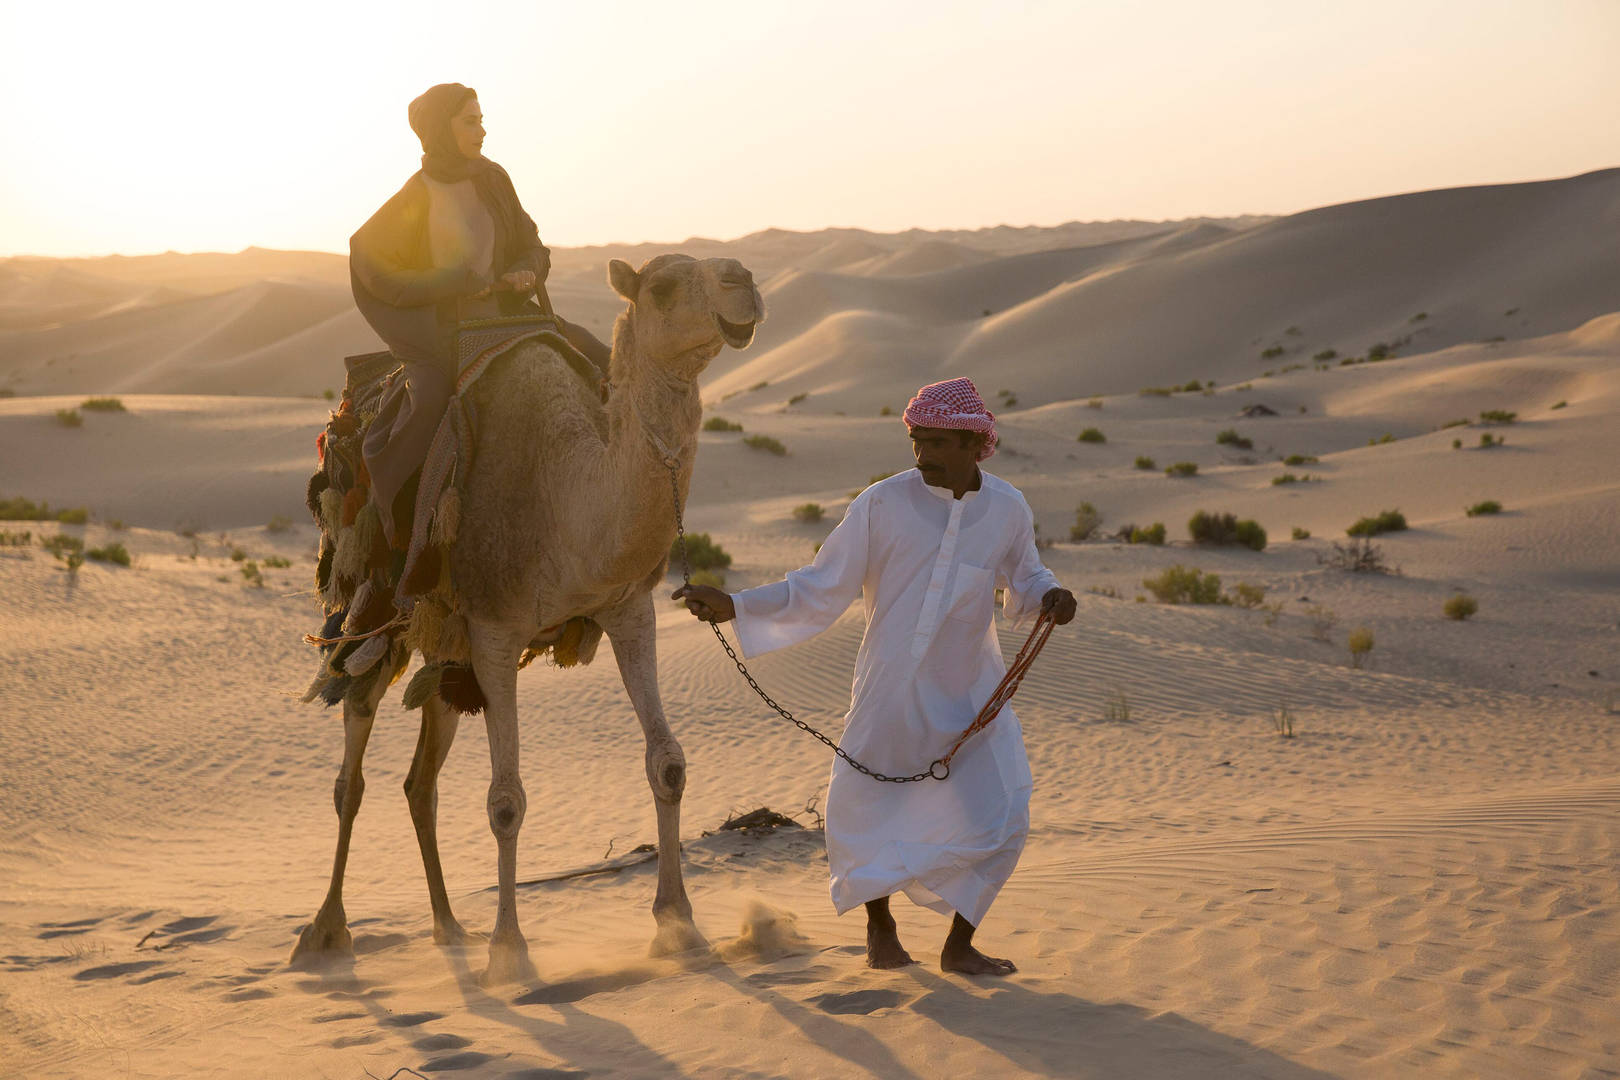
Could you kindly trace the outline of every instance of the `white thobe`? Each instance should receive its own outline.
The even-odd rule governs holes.
[[[872,485],[857,496],[809,566],[790,572],[784,580],[736,593],[736,634],[746,657],[806,640],[830,626],[859,594],[866,618],[841,747],[871,769],[891,775],[915,774],[943,755],[983,706],[1006,671],[994,627],[994,589],[1006,588],[1004,612],[1016,625],[1038,613],[1044,593],[1060,584],[1039,560],[1029,507],[1015,487],[981,470],[981,488],[956,500],[949,489],[929,486],[915,468]],[[1031,778],[1019,723],[1010,706],[968,741],[953,760],[948,780],[901,784],[879,783],[835,758],[827,797],[826,838],[833,903],[839,913],[902,890],[915,902],[979,924],[1017,862],[1027,835]]]

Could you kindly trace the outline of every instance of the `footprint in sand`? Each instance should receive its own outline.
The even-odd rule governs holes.
[[[826,1012],[837,1015],[868,1015],[880,1009],[897,1007],[902,1002],[902,995],[896,990],[870,989],[840,993],[828,993],[810,997],[809,1002]]]

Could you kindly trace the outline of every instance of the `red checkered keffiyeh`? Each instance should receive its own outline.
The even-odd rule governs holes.
[[[976,460],[983,461],[995,452],[998,440],[993,414],[988,409],[970,379],[963,377],[923,386],[907,405],[903,417],[909,429],[921,427],[965,430],[983,433],[988,437]]]

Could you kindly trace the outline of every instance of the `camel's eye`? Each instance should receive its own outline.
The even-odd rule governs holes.
[[[678,288],[678,282],[675,278],[666,276],[655,280],[649,287],[649,292],[655,304],[662,308],[667,306],[673,298]]]

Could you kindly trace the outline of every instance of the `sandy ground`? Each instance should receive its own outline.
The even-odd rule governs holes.
[[[638,726],[607,654],[585,670],[529,669],[519,681],[528,815],[519,846],[519,911],[541,978],[513,988],[481,988],[484,949],[435,947],[414,833],[401,790],[417,727],[389,695],[372,738],[345,897],[357,959],[323,975],[288,970],[289,949],[324,893],[335,829],[330,792],[342,746],[340,717],[295,701],[311,675],[313,532],[300,501],[325,401],[294,397],[122,393],[126,413],[88,413],[78,429],[52,422],[101,383],[0,400],[0,494],[90,508],[90,524],[0,522],[33,538],[0,554],[0,1076],[387,1076],[399,1069],[469,1076],[1620,1077],[1620,609],[1620,314],[1572,312],[1498,341],[1415,341],[1394,360],[1222,381],[1215,392],[1146,398],[1069,372],[1069,393],[1001,408],[1004,450],[989,466],[1028,494],[1054,570],[1081,598],[1076,623],[1055,635],[1017,699],[1036,780],[1029,848],[979,938],[1021,968],[1006,981],[942,976],[934,962],[946,920],[898,900],[902,939],[925,964],[880,974],[862,966],[863,921],[832,915],[818,821],[828,762],[818,745],[760,708],[704,627],[660,603],[662,692],[691,767],[682,820],[688,888],[713,952],[651,961],[653,868],[635,848],[655,835]],[[905,467],[908,450],[885,383],[857,393],[829,377],[802,403],[733,394],[753,351],[712,372],[704,391],[714,410],[789,446],[784,458],[746,449],[735,434],[704,434],[688,520],[732,551],[731,586],[761,583],[802,562],[871,475]],[[482,931],[494,920],[495,851],[486,820],[487,744],[477,721],[465,724],[441,780],[440,843],[457,916]],[[827,635],[752,665],[763,684],[803,716],[836,731],[862,624],[852,610]],[[1028,253],[876,249],[834,236],[816,250],[842,267],[873,259],[872,280],[920,289],[912,260],[935,257],[953,274]],[[1140,582],[1177,562],[1262,588],[1269,607],[1159,605]],[[1355,574],[1320,564],[1354,518],[1399,507],[1412,527],[1377,541],[1400,574]],[[1191,547],[1183,523],[1198,508],[1256,517],[1271,535],[1265,552]],[[91,561],[71,574],[38,543],[57,531],[129,548],[131,568]],[[757,835],[714,831],[730,814],[768,804],[805,826]],[[766,346],[786,387],[794,342],[852,314],[841,307]],[[1081,499],[1104,514],[1103,535],[1081,544],[1064,539]],[[840,330],[892,359],[895,385],[924,371],[857,325]],[[1166,547],[1118,542],[1115,529],[1166,522]],[[1346,637],[1364,625],[1377,641],[1363,668],[1353,667]],[[1467,622],[1440,613],[1457,590],[1480,604]],[[821,502],[827,520],[801,525],[791,507]],[[1255,442],[1246,451],[1213,441],[1228,426]],[[1515,423],[1482,426],[1484,409],[1515,410]],[[1172,480],[1164,464],[1196,461],[1198,476]],[[1463,507],[1488,498],[1504,512],[1470,518]],[[838,351],[804,349],[825,372]],[[1284,470],[1318,479],[1273,486]]]

